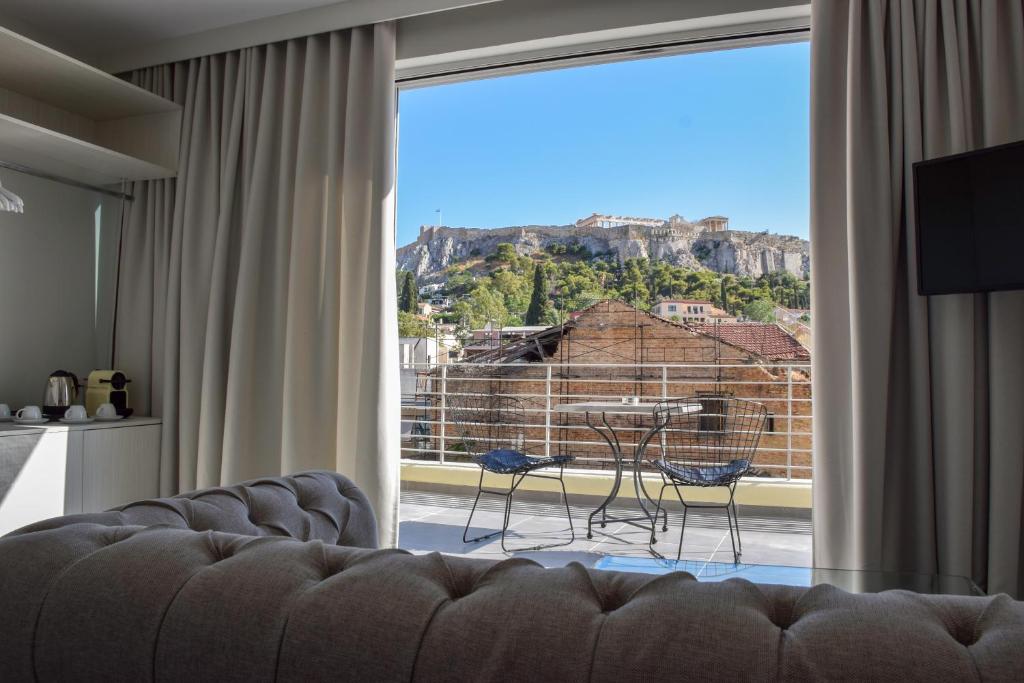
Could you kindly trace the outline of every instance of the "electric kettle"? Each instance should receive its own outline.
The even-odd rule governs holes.
[[[56,370],[48,378],[42,402],[43,413],[49,417],[62,417],[67,409],[77,401],[79,383],[74,373],[62,370]]]

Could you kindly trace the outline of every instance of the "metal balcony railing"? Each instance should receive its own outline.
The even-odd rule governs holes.
[[[516,397],[523,402],[527,418],[524,449],[535,455],[574,454],[574,468],[589,470],[609,469],[615,466],[605,441],[585,425],[581,416],[555,412],[554,407],[561,403],[608,400],[617,402],[623,396],[639,396],[644,403],[700,395],[726,395],[764,403],[770,414],[753,467],[758,476],[792,479],[810,479],[812,446],[811,373],[810,363],[769,364],[737,363],[691,364],[435,363],[402,363],[402,460],[444,463],[469,461],[448,407],[451,396],[484,393]],[[618,433],[627,457],[651,424],[649,416],[608,416]]]

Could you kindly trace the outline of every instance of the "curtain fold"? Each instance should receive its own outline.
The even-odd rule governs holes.
[[[970,576],[989,591],[1024,595],[1024,423],[1018,412],[1024,401],[1024,359],[1019,351],[1024,327],[1024,292],[918,297],[911,165],[916,161],[1024,138],[1024,2],[970,2],[966,0],[816,0],[812,5],[812,281],[815,294],[814,335],[814,556],[816,566],[910,571]]]
[[[384,546],[397,542],[399,400],[393,224],[395,131],[394,25],[382,24],[308,37],[141,70],[129,79],[184,106],[178,177],[173,180],[135,182],[135,196],[125,234],[117,335],[117,362],[132,378],[136,410],[164,418],[160,487],[163,494],[314,468],[333,469],[352,477],[374,501]]]

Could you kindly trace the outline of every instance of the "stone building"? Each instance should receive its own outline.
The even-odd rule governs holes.
[[[587,217],[576,221],[575,226],[579,228],[593,227],[598,228],[610,228],[632,226],[639,226],[651,228],[666,228],[674,231],[666,234],[678,235],[680,230],[693,230],[707,232],[718,232],[727,231],[729,219],[724,216],[709,216],[694,222],[689,221],[679,214],[675,214],[668,219],[610,215],[594,213]]]
[[[592,215],[576,221],[576,227],[588,227],[609,228],[627,226],[659,227],[665,224],[664,219],[623,216],[616,216],[593,213]]]
[[[608,447],[576,417],[550,411],[557,403],[639,396],[644,402],[706,394],[728,395],[762,402],[771,414],[755,466],[765,476],[809,477],[811,444],[810,353],[776,324],[746,323],[687,325],[663,319],[621,302],[608,300],[595,303],[561,326],[552,327],[515,341],[497,350],[475,356],[472,363],[451,367],[433,376],[435,395],[485,394],[514,396],[521,399],[529,426],[526,445],[532,454],[573,453],[580,467],[610,467]],[[647,417],[616,417],[611,419],[625,430],[623,446],[627,453],[651,422]],[[447,425],[445,450],[456,449],[446,459],[458,460],[458,427]]]
[[[712,306],[710,301],[690,299],[665,299],[655,304],[651,309],[651,313],[659,317],[680,322],[702,322],[706,320]]]

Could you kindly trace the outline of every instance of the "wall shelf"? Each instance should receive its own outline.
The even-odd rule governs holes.
[[[121,181],[173,177],[176,173],[181,110],[179,105],[8,30],[0,26],[0,159],[95,185],[113,185]]]
[[[123,180],[136,180],[172,177],[176,174],[174,170],[91,143],[87,141],[34,125],[0,113],[0,159],[25,166],[51,174],[70,178],[95,185],[114,185]]]

